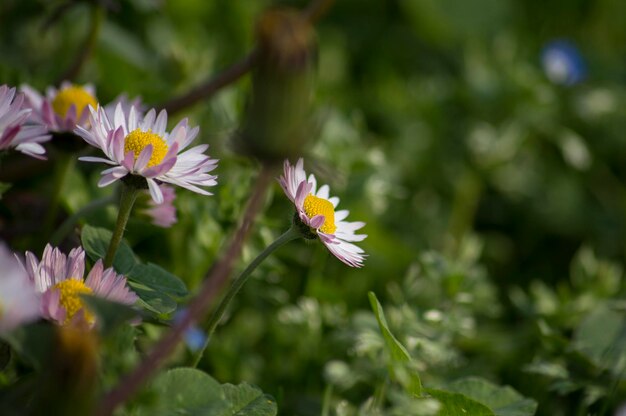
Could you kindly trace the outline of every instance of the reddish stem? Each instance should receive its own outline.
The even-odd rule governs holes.
[[[97,414],[101,416],[108,416],[112,414],[115,408],[133,396],[142,385],[153,373],[157,371],[181,340],[185,331],[189,328],[192,323],[202,319],[220,291],[224,286],[232,270],[235,260],[239,257],[243,244],[250,232],[255,219],[261,208],[265,194],[273,176],[273,169],[264,165],[258,177],[254,189],[247,206],[242,223],[236,232],[224,256],[209,271],[200,291],[190,304],[187,312],[180,321],[176,323],[154,347],[142,363],[120,381],[116,387],[106,393],[99,406]]]

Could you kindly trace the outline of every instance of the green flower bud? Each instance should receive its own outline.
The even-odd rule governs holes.
[[[309,141],[312,128],[311,121],[311,103],[313,96],[313,71],[315,60],[315,34],[311,25],[298,11],[281,9],[269,11],[262,15],[257,25],[256,32],[258,44],[258,54],[252,74],[252,87],[242,127],[235,137],[236,151],[253,156],[265,162],[273,163],[301,155],[304,147]]]

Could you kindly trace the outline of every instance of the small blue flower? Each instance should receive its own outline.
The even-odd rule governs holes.
[[[194,352],[199,351],[204,345],[206,341],[207,337],[206,333],[200,329],[196,326],[193,326],[186,331],[185,330],[184,339],[186,344],[189,349]]]
[[[583,58],[578,49],[572,42],[565,40],[555,40],[546,44],[542,50],[541,59],[544,71],[549,79],[556,84],[570,86],[580,82],[586,77],[586,66]]]
[[[191,351],[195,352],[201,349],[204,345],[207,339],[206,333],[196,325],[192,324],[184,333],[184,341],[187,346]],[[182,309],[175,314],[174,319],[175,323],[179,322],[183,318],[187,311],[186,309]]]

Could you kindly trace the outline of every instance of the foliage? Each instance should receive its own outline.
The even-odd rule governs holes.
[[[306,129],[315,140],[304,152],[307,165],[322,183],[329,183],[352,217],[366,222],[365,268],[352,270],[338,261],[321,245],[292,241],[261,264],[227,310],[196,370],[190,367],[197,351],[179,345],[165,366],[118,414],[287,415],[530,415],[615,414],[626,396],[626,310],[623,268],[626,239],[626,122],[623,54],[626,2],[615,0],[600,2],[485,0],[339,0],[316,25],[317,44],[313,121]],[[122,92],[157,107],[219,73],[254,48],[255,20],[268,6],[306,7],[305,1],[164,1],[154,0],[32,1],[4,0],[0,6],[0,85],[29,84],[41,90],[57,82],[82,48],[95,3],[109,7],[92,53],[76,80],[95,84],[99,102],[108,103]],[[259,163],[237,153],[233,141],[248,108],[251,79],[247,77],[171,117],[170,126],[185,116],[201,128],[197,141],[210,144],[210,155],[220,160],[213,198],[178,189],[175,203],[178,222],[169,229],[155,227],[134,211],[113,264],[140,298],[132,312],[89,297],[86,301],[103,323],[98,341],[97,395],[109,390],[142,362],[197,293],[212,266],[222,256],[243,215]],[[49,145],[47,163],[10,153],[0,160],[0,236],[15,252],[40,252],[48,237],[42,223],[53,198],[51,174],[65,153]],[[34,386],[42,385],[41,406],[56,401],[54,378],[63,369],[45,366],[58,343],[56,331],[38,321],[1,336],[0,351],[0,414],[17,414],[32,407]],[[261,212],[235,264],[235,276],[292,223],[292,206],[275,183],[263,198]],[[82,244],[92,264],[105,256],[118,211],[111,206],[103,206],[83,214],[61,246],[65,251]],[[78,161],[60,193],[57,226],[91,202],[111,195],[111,189],[97,187],[100,167]],[[575,44],[586,62],[586,79],[570,86],[557,83],[547,75],[540,58],[545,44],[563,38]]]

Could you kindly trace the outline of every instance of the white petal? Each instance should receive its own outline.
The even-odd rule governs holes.
[[[145,178],[148,184],[150,193],[152,198],[157,204],[161,204],[163,201],[163,196],[162,192],[160,188],[154,180],[149,178]]]

